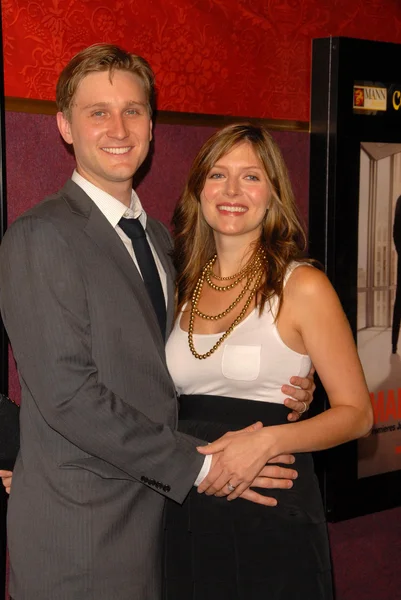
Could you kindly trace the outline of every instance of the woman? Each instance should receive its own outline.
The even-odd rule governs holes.
[[[334,290],[324,274],[304,259],[305,237],[297,218],[289,177],[277,145],[263,128],[245,124],[228,126],[211,137],[201,149],[192,166],[188,182],[174,214],[175,240],[174,256],[178,274],[177,322],[167,344],[168,365],[180,395],[180,429],[212,443],[198,450],[205,455],[220,453],[222,473],[214,486],[206,478],[182,505],[166,504],[165,600],[296,600],[330,600],[332,595],[329,549],[323,510],[310,452],[323,449],[366,435],[372,426],[372,412],[368,392],[349,326]],[[330,407],[324,414],[295,423],[288,423],[280,383],[294,373],[306,376],[312,360],[329,397]],[[297,453],[296,466],[299,475],[291,490],[268,490],[278,500],[275,507],[264,507],[237,499],[267,462],[285,453]],[[226,432],[244,427],[253,421],[261,421],[264,427],[252,432],[225,435],[222,440],[212,442]]]

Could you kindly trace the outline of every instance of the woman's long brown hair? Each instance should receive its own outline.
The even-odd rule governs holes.
[[[306,236],[300,222],[287,169],[278,146],[269,133],[262,127],[244,123],[230,125],[220,130],[205,142],[194,161],[183,193],[175,209],[172,220],[175,244],[173,258],[177,274],[177,314],[191,297],[203,267],[216,251],[212,228],[206,223],[201,211],[200,198],[207,175],[219,159],[241,143],[247,143],[251,145],[267,176],[271,189],[270,203],[262,228],[260,242],[266,254],[265,275],[260,285],[257,296],[261,313],[267,300],[276,295],[278,299],[278,314],[282,303],[284,279],[289,264],[293,261],[305,261]]]

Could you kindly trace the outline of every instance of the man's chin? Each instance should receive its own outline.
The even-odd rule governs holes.
[[[132,180],[136,171],[137,170],[132,167],[128,168],[120,169],[110,169],[104,173],[104,179],[110,182],[117,183],[132,182]]]

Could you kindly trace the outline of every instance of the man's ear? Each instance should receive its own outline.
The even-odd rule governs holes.
[[[154,121],[150,120],[150,136],[149,141],[152,141],[153,135],[152,136],[153,126],[153,122]]]
[[[67,144],[72,144],[73,142],[70,123],[66,117],[65,116],[63,112],[58,112],[56,116],[57,120],[57,123],[59,131],[64,140]]]

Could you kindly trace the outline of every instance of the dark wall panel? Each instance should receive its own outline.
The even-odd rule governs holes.
[[[74,157],[59,136],[55,116],[14,112],[6,112],[6,148],[8,203],[8,219],[11,224],[18,216],[48,195],[58,190],[70,176],[74,168]],[[216,130],[212,127],[180,125],[155,124],[154,139],[149,158],[143,166],[136,183],[136,188],[146,210],[153,216],[169,224],[173,209],[183,187],[193,159],[203,142]],[[306,221],[308,204],[309,134],[302,132],[280,132],[273,133],[281,148],[288,166],[302,215]],[[19,386],[14,363],[11,357],[9,391],[12,397],[19,399]]]
[[[58,133],[55,117],[46,115],[6,112],[7,151],[8,201],[9,207],[8,217],[10,223],[20,214],[49,194],[59,189],[70,175],[74,167],[74,159],[63,143]],[[212,134],[215,128],[202,126],[174,125],[161,124],[154,127],[154,139],[151,154],[141,173],[142,179],[136,187],[148,212],[166,223],[169,222],[173,208],[183,186],[193,158],[203,142]],[[281,148],[287,163],[293,183],[295,192],[304,217],[307,217],[309,154],[309,134],[302,132],[281,132],[272,132]]]

